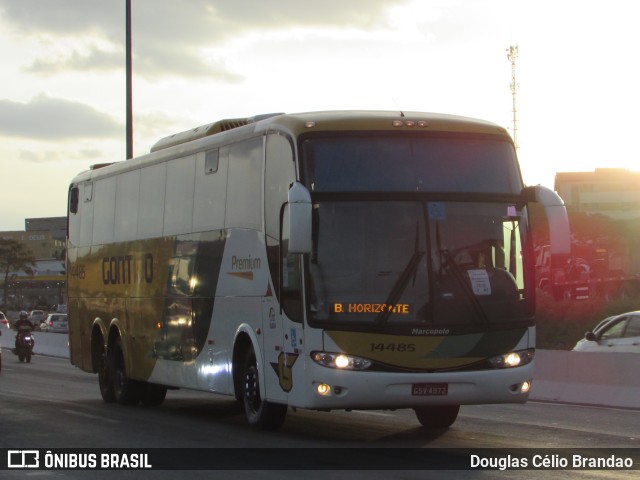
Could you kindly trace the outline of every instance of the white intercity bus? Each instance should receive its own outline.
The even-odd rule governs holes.
[[[114,164],[97,166],[76,176],[70,185],[68,208],[68,308],[71,363],[98,376],[101,395],[106,402],[151,405],[163,403],[168,388],[187,388],[235,396],[244,407],[250,426],[275,429],[283,423],[288,407],[322,410],[412,408],[424,427],[443,428],[455,422],[460,405],[525,402],[532,384],[535,347],[533,248],[527,206],[536,201],[545,207],[553,255],[568,254],[569,238],[566,210],[560,198],[546,187],[524,187],[511,136],[503,128],[488,122],[441,114],[388,112],[319,112],[269,115],[220,121],[159,140],[147,155]]]

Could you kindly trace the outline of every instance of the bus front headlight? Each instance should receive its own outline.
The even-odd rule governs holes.
[[[367,369],[372,365],[372,361],[364,358],[349,355],[342,353],[318,352],[312,352],[311,357],[313,361],[325,367],[348,370],[363,370]]]
[[[496,356],[489,359],[491,365],[496,368],[511,368],[525,365],[529,363],[533,360],[535,352],[534,347],[529,349],[516,351],[501,355]]]

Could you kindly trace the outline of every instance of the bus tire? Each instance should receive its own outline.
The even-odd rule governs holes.
[[[459,409],[459,405],[455,405],[453,406],[440,406],[420,407],[414,408],[415,413],[417,418],[423,427],[428,428],[447,428],[454,423],[458,415]]]
[[[259,378],[255,354],[251,347],[245,357],[243,368],[243,386],[242,390],[245,413],[249,425],[254,428],[265,430],[277,429],[282,425],[286,417],[287,411],[287,405],[272,403],[262,399],[260,395]]]
[[[109,374],[111,378],[114,392],[115,399],[119,404],[126,405],[137,405],[141,400],[142,392],[141,383],[131,379],[127,376],[124,356],[120,336],[115,339],[110,358],[110,370]]]
[[[152,407],[161,405],[164,401],[166,396],[167,391],[167,387],[161,385],[150,383],[143,383],[142,386],[142,390],[141,401],[144,406]]]
[[[109,361],[105,349],[104,344],[100,341],[100,351],[98,355],[98,362],[97,369],[100,392],[103,400],[106,403],[114,403],[116,400],[113,384],[110,373]]]

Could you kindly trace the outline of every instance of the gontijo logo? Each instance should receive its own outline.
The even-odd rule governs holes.
[[[7,463],[8,468],[39,468],[40,464],[39,460],[40,452],[37,450],[8,450],[8,465]]]

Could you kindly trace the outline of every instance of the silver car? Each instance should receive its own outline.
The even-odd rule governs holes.
[[[55,313],[53,314],[49,314],[45,320],[40,325],[40,329],[41,331],[57,333],[68,333],[67,314],[62,314]]]
[[[579,341],[573,349],[573,351],[587,352],[615,352],[640,353],[640,311],[635,311],[607,318],[599,323],[593,331],[586,332],[585,337]]]
[[[38,326],[42,322],[45,320],[47,315],[45,311],[41,310],[32,310],[29,314],[28,318],[34,328]]]

